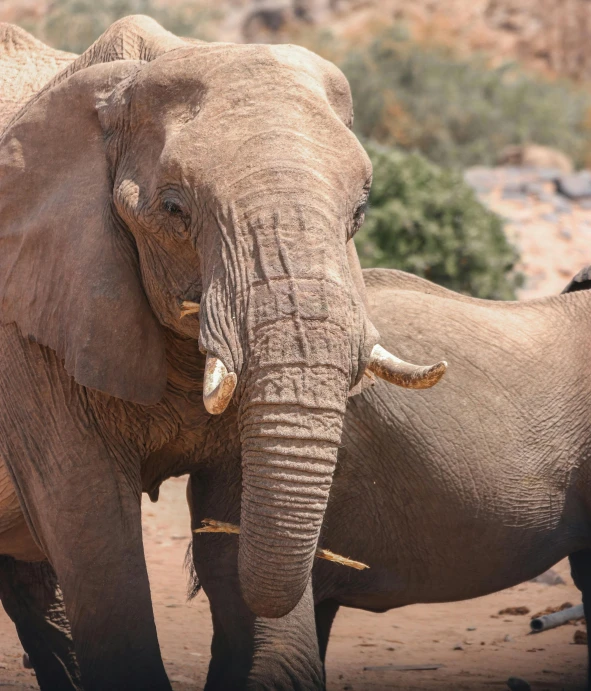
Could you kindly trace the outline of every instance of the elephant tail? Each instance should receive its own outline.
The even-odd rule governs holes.
[[[183,566],[186,571],[188,576],[187,593],[187,599],[190,601],[195,598],[202,588],[194,565],[193,554],[193,543],[191,539],[188,545],[184,560]]]

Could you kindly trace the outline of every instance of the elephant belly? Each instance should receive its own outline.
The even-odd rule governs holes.
[[[36,545],[25,521],[14,485],[4,461],[0,457],[0,555],[7,555],[23,561],[38,561],[46,558]]]

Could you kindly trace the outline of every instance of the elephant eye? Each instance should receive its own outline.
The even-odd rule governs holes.
[[[361,202],[355,211],[353,219],[353,226],[352,230],[354,235],[359,229],[362,225],[365,219],[365,215],[369,206],[367,198],[365,201]]]
[[[183,210],[180,205],[171,200],[167,200],[163,202],[163,207],[166,212],[171,215],[178,216],[183,215]]]
[[[362,195],[356,207],[353,215],[352,236],[357,232],[362,225],[365,219],[365,215],[369,207],[369,200],[371,185],[371,177],[364,186]]]

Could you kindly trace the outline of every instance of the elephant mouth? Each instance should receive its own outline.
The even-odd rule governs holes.
[[[184,300],[180,306],[180,320],[190,315],[199,314],[200,310],[200,303]]]

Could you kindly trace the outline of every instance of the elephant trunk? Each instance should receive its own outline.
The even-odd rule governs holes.
[[[309,577],[331,485],[341,435],[348,384],[347,378],[323,367],[305,370],[299,367],[282,367],[281,371],[268,370],[256,383],[254,395],[241,405],[241,427],[243,482],[239,560],[240,581],[244,598],[251,609],[260,617],[281,617],[293,609],[303,594]]]

